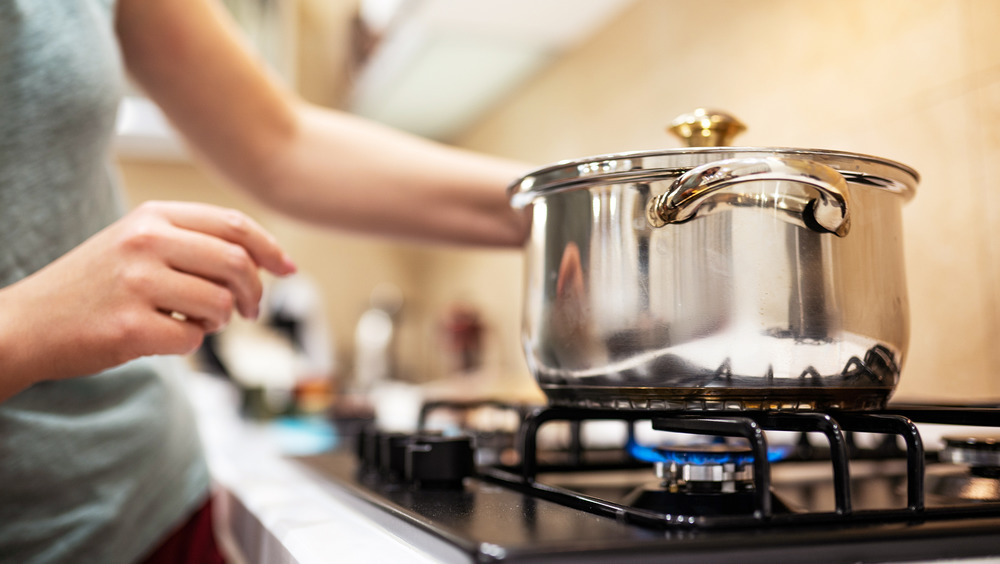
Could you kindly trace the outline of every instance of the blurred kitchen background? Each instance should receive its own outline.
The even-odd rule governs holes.
[[[922,173],[916,198],[904,207],[905,246],[912,314],[910,351],[896,399],[967,402],[1000,398],[1000,38],[1000,1],[988,0],[432,0],[228,0],[256,49],[289,85],[311,102],[356,112],[441,141],[542,165],[602,153],[679,147],[663,128],[679,113],[707,106],[735,114],[749,126],[736,145],[822,148],[865,153],[900,161]],[[282,241],[317,294],[310,305],[322,313],[331,365],[321,368],[345,386],[361,368],[355,338],[365,312],[384,311],[397,349],[390,376],[407,382],[454,381],[457,373],[475,373],[469,393],[526,397],[536,393],[520,349],[521,261],[520,252],[433,247],[366,238],[302,225],[267,212],[194,164],[139,97],[122,107],[118,152],[121,171],[133,204],[147,199],[186,199],[239,207],[250,212]]]

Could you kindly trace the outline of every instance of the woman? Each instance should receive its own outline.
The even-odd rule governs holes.
[[[233,311],[254,319],[261,294],[260,267],[281,276],[296,268],[272,236],[240,212],[201,204],[174,202],[147,203],[126,214],[108,168],[115,112],[126,73],[159,105],[201,159],[270,207],[310,222],[401,237],[491,245],[520,245],[528,222],[508,207],[503,188],[523,171],[524,166],[429,143],[346,115],[307,105],[274,81],[244,49],[224,11],[205,0],[1,0],[0,9],[0,277],[0,561],[126,562],[165,556],[184,531],[196,530],[184,543],[201,545],[197,523],[205,523],[208,477],[189,412],[164,356],[195,351],[205,334],[223,328]]]

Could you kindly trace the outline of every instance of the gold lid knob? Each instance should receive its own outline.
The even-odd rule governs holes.
[[[723,112],[701,108],[688,113],[683,114],[675,118],[667,130],[680,138],[690,147],[700,147],[729,146],[732,139],[746,129],[745,125],[734,117]]]

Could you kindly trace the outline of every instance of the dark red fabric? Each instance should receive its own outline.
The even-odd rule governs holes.
[[[192,517],[160,544],[143,564],[225,564],[225,560],[216,543],[213,526],[211,500],[208,500]]]

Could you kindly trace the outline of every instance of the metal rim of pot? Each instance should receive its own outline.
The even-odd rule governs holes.
[[[794,182],[811,189],[811,193],[790,197],[785,193],[781,201],[761,201],[758,195],[752,201],[730,200],[730,205],[745,206],[776,207],[792,214],[801,214],[804,223],[816,230],[846,236],[850,227],[850,203],[846,183],[892,192],[907,201],[914,196],[919,175],[914,169],[898,162],[865,154],[830,150],[778,147],[738,147],[726,145],[731,138],[746,128],[737,119],[723,112],[699,108],[674,120],[668,130],[689,144],[688,148],[616,153],[563,161],[539,169],[523,177],[508,188],[511,206],[523,209],[539,197],[608,184],[645,182],[676,178],[666,192],[650,202],[647,217],[654,227],[684,222],[700,216],[700,204],[713,194],[741,183],[764,180],[781,180]]]

